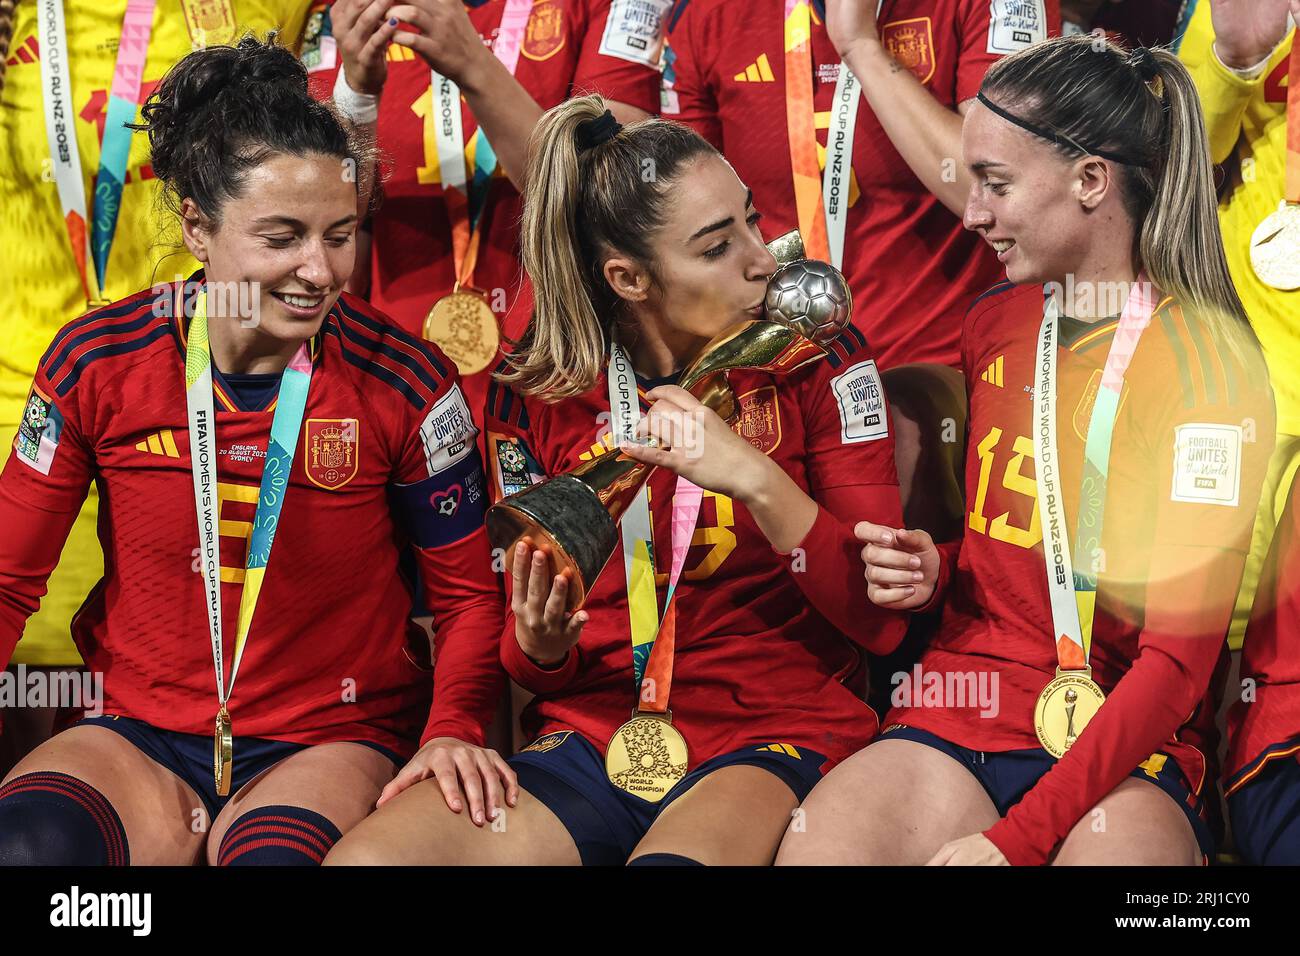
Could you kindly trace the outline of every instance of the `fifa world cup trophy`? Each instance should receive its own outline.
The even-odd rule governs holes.
[[[797,231],[768,243],[780,266],[768,281],[763,317],[741,322],[715,337],[683,371],[679,384],[731,425],[739,410],[727,377],[728,370],[743,368],[786,374],[825,356],[827,347],[849,323],[852,310],[851,296],[843,275],[828,263],[804,258]],[[503,499],[487,511],[487,529],[493,546],[509,554],[520,539],[529,538],[533,547],[550,552],[555,574],[571,568],[569,611],[577,610],[619,543],[618,522],[654,469],[615,450]]]

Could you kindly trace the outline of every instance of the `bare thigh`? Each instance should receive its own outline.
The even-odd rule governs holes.
[[[407,788],[348,832],[325,859],[327,865],[580,865],[580,854],[569,833],[555,814],[521,785],[517,806],[501,810],[496,820],[478,828],[465,810],[458,814],[449,809],[435,779],[430,777]]]
[[[101,792],[118,814],[126,833],[132,865],[191,865],[198,861],[203,839],[203,828],[194,824],[205,819],[202,802],[190,787],[119,734],[100,726],[73,726],[46,741],[21,760],[4,780],[35,772],[56,772],[73,776]]]
[[[1193,866],[1202,863],[1202,856],[1192,825],[1180,807],[1153,782],[1129,776],[1077,823],[1065,838],[1052,865],[1160,865]]]
[[[654,853],[666,853],[684,856],[704,865],[771,865],[785,829],[797,804],[794,793],[782,779],[759,766],[738,764],[724,767],[710,773],[663,810],[631,855],[630,859]]]
[[[231,823],[244,813],[264,806],[287,805],[309,809],[324,816],[343,833],[347,833],[373,809],[380,793],[396,772],[393,762],[373,748],[356,743],[338,742],[311,746],[279,761],[244,786],[224,807],[214,822],[207,843],[207,856],[210,864],[216,864],[221,842]]]
[[[777,865],[865,864],[876,865],[917,865],[926,863],[946,842],[985,830],[999,819],[996,808],[974,775],[959,762],[932,747],[909,740],[885,739],[875,742],[835,767],[811,792],[787,830],[777,858]]]

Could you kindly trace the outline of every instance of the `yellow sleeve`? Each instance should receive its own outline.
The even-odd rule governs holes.
[[[1223,163],[1231,155],[1241,135],[1243,115],[1249,103],[1262,87],[1267,70],[1255,80],[1244,80],[1224,67],[1213,52],[1214,37],[1208,1],[1197,4],[1179,50],[1179,57],[1189,69],[1199,94],[1205,118],[1213,163]]]

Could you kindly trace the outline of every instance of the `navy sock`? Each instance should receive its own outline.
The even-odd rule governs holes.
[[[700,862],[681,855],[669,853],[651,853],[639,856],[629,860],[626,866],[704,866]]]
[[[268,865],[291,866],[315,866],[320,864],[328,852],[341,837],[341,831],[323,815],[304,808],[285,805],[272,805],[254,808],[236,818],[223,836],[218,855],[218,866],[247,866]]]
[[[18,776],[0,788],[0,866],[38,865],[75,866],[129,865],[129,850],[125,830],[114,807],[98,790],[74,776],[56,772],[38,772]]]

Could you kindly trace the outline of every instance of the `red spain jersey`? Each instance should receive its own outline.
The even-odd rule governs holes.
[[[1251,538],[1255,508],[1273,443],[1274,411],[1261,356],[1255,352],[1242,361],[1215,347],[1206,324],[1166,298],[1143,335],[1128,371],[1113,432],[1101,546],[1091,558],[1099,579],[1090,664],[1108,699],[1069,751],[988,834],[1012,863],[1043,863],[1072,826],[1141,763],[1150,775],[1171,771],[1157,750],[1175,759],[1196,794],[1204,787],[1216,743],[1211,678],[1225,650],[1224,638]],[[945,678],[969,675],[995,689],[995,707],[983,709],[966,701],[896,700],[886,720],[920,727],[966,747],[992,752],[1037,747],[1033,707],[1057,666],[1036,485],[1035,370],[1044,301],[1041,288],[1003,283],[976,302],[966,320],[962,351],[970,401],[965,482],[968,514],[955,565],[946,562],[939,585],[947,594],[939,633],[921,660],[922,670]],[[1066,319],[1058,348],[1058,449],[1066,528],[1073,548],[1087,429],[1116,321],[1084,324]]]
[[[1228,794],[1251,782],[1269,761],[1300,755],[1300,482],[1294,482],[1284,516],[1279,523],[1263,573],[1243,646],[1240,673],[1242,685],[1228,689],[1236,698],[1228,714],[1229,749],[1225,777]]]
[[[854,318],[884,369],[911,361],[958,365],[962,317],[969,302],[1003,275],[993,253],[922,184],[893,145],[864,97],[859,107],[854,136],[842,267],[858,305]],[[722,151],[749,188],[775,235],[799,227],[786,117],[783,5],[777,0],[745,5],[725,0],[678,0],[670,17],[664,68],[662,115],[690,124]],[[879,20],[881,40],[896,60],[910,69],[940,104],[951,110],[976,96],[988,66],[1002,56],[1060,31],[1058,0],[885,0]],[[811,42],[818,158],[823,169],[839,58],[826,32],[820,4],[814,6]]]
[[[409,756],[418,738],[450,733],[480,743],[501,685],[496,658],[503,612],[481,520],[487,492],[473,426],[451,362],[436,349],[400,331],[357,299],[343,295],[312,342],[314,372],[275,542],[230,705],[234,733],[311,744],[345,740],[372,741]],[[64,326],[41,360],[14,447],[0,479],[0,662],[8,662],[92,480],[102,497],[99,531],[106,573],[73,621],[73,636],[90,670],[104,674],[104,711],[184,733],[209,733],[218,703],[199,558],[184,375],[185,317],[174,318],[170,285],[165,293],[141,292]],[[221,592],[227,667],[231,659],[245,564],[275,402],[264,408],[245,407],[214,368]],[[399,549],[412,545],[438,627],[439,686],[431,712],[427,637],[409,621],[413,589],[398,571]]]
[[[875,363],[865,357],[861,335],[852,329],[836,343],[827,359],[785,377],[746,371],[729,373],[741,409],[734,428],[776,462],[821,506],[815,524],[799,548],[787,555],[776,553],[741,502],[706,490],[677,594],[676,652],[669,706],[689,746],[689,766],[748,745],[780,741],[815,750],[835,763],[865,745],[879,729],[876,716],[845,683],[859,670],[858,645],[879,653],[895,647],[906,626],[902,615],[877,609],[869,603],[852,524],[862,518],[894,524],[901,516],[887,412]],[[517,683],[538,695],[523,717],[526,734],[575,729],[602,752],[616,728],[628,719],[636,703],[625,576],[621,551],[616,552],[588,595],[589,620],[576,647],[558,670],[541,670],[520,651],[509,610],[502,645],[502,662]],[[490,469],[498,495],[519,490],[541,476],[557,474],[608,450],[608,390],[605,375],[584,395],[548,405],[495,383],[490,387],[487,420]],[[676,476],[658,468],[649,483],[659,604],[662,609],[671,561],[671,501]]]
[[[377,134],[385,176],[382,205],[372,218],[373,230],[369,300],[406,330],[418,335],[433,303],[452,290],[455,280],[450,224],[442,192],[434,123],[435,102],[429,65],[410,49],[395,44],[388,47],[388,75],[380,102]],[[647,0],[535,0],[522,44],[514,77],[544,110],[572,96],[594,92],[653,113],[658,104],[658,41],[636,54],[622,38],[624,20],[638,7],[656,12]],[[499,166],[490,184],[474,284],[489,293],[494,309],[508,308],[503,331],[513,338],[521,332],[531,311],[531,296],[525,292],[518,302],[523,277],[517,245],[522,200]],[[327,11],[308,25],[303,57],[309,68],[313,94],[328,99],[343,61],[335,46]],[[467,6],[468,15],[486,45],[495,43],[506,0],[488,0]],[[462,124],[467,150],[467,174],[472,177],[476,146],[474,116],[462,100]]]

